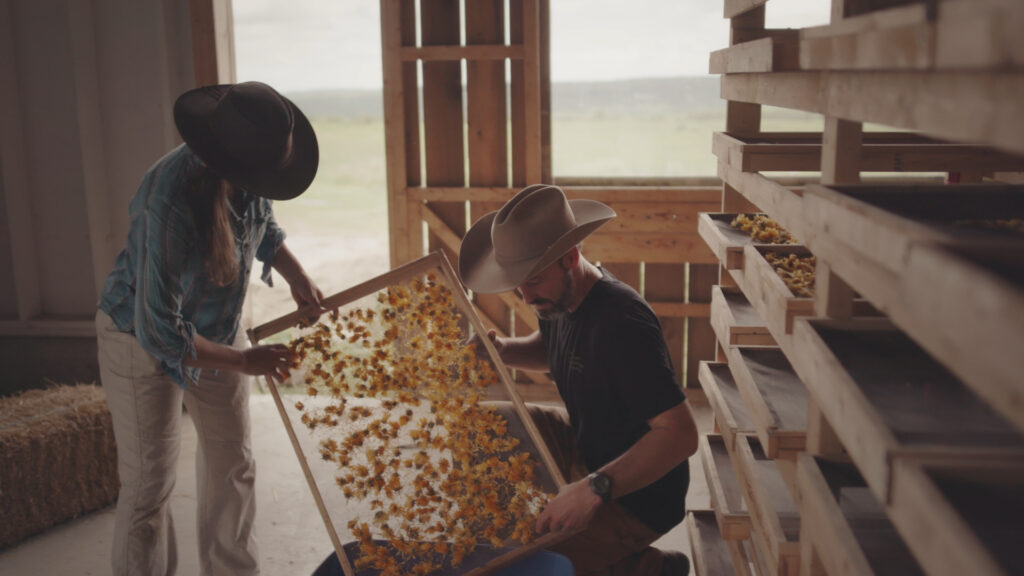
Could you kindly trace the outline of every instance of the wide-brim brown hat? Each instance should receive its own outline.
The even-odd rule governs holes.
[[[574,246],[617,215],[611,208],[597,201],[580,199],[568,200],[560,187],[540,184],[525,188],[508,201],[500,210],[486,214],[474,223],[463,238],[459,256],[459,273],[464,284],[473,291],[484,293],[496,293],[512,290],[554,262]]]
[[[316,136],[307,118],[293,103],[268,85],[258,82],[207,86],[188,91],[177,98],[174,108],[175,123],[183,140],[209,168],[232,184],[250,193],[275,200],[286,200],[296,197],[305,191],[313,180],[318,168],[319,152]]]

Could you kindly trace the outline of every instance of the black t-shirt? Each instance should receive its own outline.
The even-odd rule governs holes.
[[[590,290],[576,312],[540,322],[540,329],[546,347],[550,369],[568,411],[580,452],[589,470],[596,470],[621,455],[650,430],[647,421],[682,402],[685,397],[674,376],[671,361],[658,320],[648,304],[630,287],[603,270],[604,275]],[[684,519],[689,476],[688,462],[684,462],[654,483],[616,500],[656,532],[664,533]]]

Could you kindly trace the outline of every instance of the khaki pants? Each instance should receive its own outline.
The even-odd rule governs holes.
[[[117,503],[112,561],[114,575],[161,576],[174,574],[177,567],[175,534],[168,500],[174,487],[181,437],[182,404],[186,405],[199,437],[196,464],[198,501],[197,524],[201,574],[205,576],[259,574],[257,548],[252,531],[255,508],[255,471],[250,442],[249,401],[249,378],[236,372],[203,371],[201,382],[182,391],[160,367],[160,362],[145,351],[131,334],[120,332],[107,314],[99,310],[96,319],[101,377],[113,421],[121,486]]]
[[[662,556],[660,551],[649,545],[662,536],[644,524],[631,513],[614,501],[602,505],[584,531],[550,548],[550,550],[567,556],[572,562],[577,575],[598,576],[656,576],[661,572]],[[564,409],[527,405],[528,410],[567,482],[573,482],[586,476],[588,472],[576,448],[575,437]]]

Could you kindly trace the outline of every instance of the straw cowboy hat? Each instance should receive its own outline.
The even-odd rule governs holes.
[[[459,271],[463,282],[468,288],[481,293],[497,293],[513,289],[560,258],[567,251],[616,215],[611,208],[597,201],[580,199],[568,200],[558,186],[539,184],[525,188],[508,201],[499,211],[489,213],[477,220],[463,238],[459,258]]]
[[[307,189],[317,172],[319,155],[317,139],[309,121],[295,105],[268,85],[258,82],[207,86],[188,91],[178,98],[174,107],[175,123],[184,141],[210,169],[236,186],[250,193],[275,200],[286,200],[296,197]]]

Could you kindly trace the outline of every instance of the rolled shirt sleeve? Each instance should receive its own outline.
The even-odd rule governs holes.
[[[142,347],[161,361],[166,371],[179,386],[197,383],[201,369],[184,366],[185,358],[196,358],[195,343],[196,327],[182,316],[182,305],[185,295],[184,277],[188,259],[194,251],[195,235],[191,213],[174,204],[164,195],[150,195],[143,218],[145,242],[137,257],[134,325],[136,338]]]
[[[263,263],[260,279],[269,286],[273,286],[272,279],[272,264],[277,252],[284,242],[286,234],[277,223],[272,211],[272,201],[267,199],[259,199],[259,209],[266,218],[266,228],[262,239],[256,250],[256,259]]]

